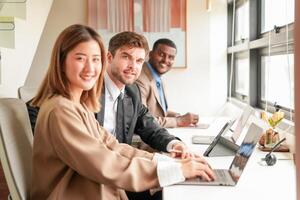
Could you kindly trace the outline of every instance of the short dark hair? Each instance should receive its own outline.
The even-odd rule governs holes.
[[[152,50],[155,50],[158,46],[160,44],[166,45],[174,48],[177,50],[177,48],[175,44],[172,40],[165,38],[160,38],[162,39],[158,39],[154,44]]]
[[[125,32],[121,32],[115,35],[110,39],[109,44],[108,51],[114,56],[117,50],[122,47],[125,46],[131,48],[135,47],[144,49],[146,54],[146,56],[149,52],[149,48],[147,40],[144,36],[137,33],[128,31],[123,31]]]

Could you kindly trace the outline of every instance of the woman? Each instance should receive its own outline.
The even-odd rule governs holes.
[[[133,148],[125,144],[119,144],[113,136],[100,127],[95,118],[93,112],[99,111],[100,105],[98,100],[101,92],[106,60],[104,46],[99,35],[92,29],[83,25],[72,25],[64,30],[59,36],[53,49],[49,69],[36,97],[32,100],[32,105],[40,108],[36,124],[33,148],[33,165],[31,199],[127,199],[124,189],[131,191],[142,191],[152,188],[177,183],[191,177],[200,176],[207,180],[213,180],[213,175],[205,161],[200,158],[191,158],[176,162],[168,160],[158,161],[162,156],[156,155]],[[167,177],[168,173],[172,175]]]

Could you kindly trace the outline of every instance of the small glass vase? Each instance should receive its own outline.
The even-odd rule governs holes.
[[[280,140],[278,131],[274,128],[272,127],[267,130],[266,129],[265,137],[265,141],[264,146],[268,148],[273,148],[279,141]]]

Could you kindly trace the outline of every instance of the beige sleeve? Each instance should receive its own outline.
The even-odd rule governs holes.
[[[117,152],[123,156],[129,158],[127,159],[131,159],[134,157],[140,157],[145,158],[151,160],[153,159],[154,154],[146,151],[135,148],[127,144],[123,143],[119,143],[113,135],[109,133],[96,122],[98,125],[99,131],[102,132],[105,138],[105,143],[110,150]]]
[[[177,127],[177,122],[175,117],[155,117],[156,121],[157,120],[161,127],[162,126],[164,128],[173,128]]]
[[[157,163],[149,159],[137,156],[143,153],[135,150],[127,145],[121,145],[103,132],[99,132],[100,138],[94,137],[95,133],[90,133],[83,121],[82,116],[74,110],[66,106],[66,107],[55,109],[50,113],[49,118],[50,140],[58,156],[62,161],[81,175],[89,179],[99,183],[112,185],[116,187],[131,191],[142,191],[159,186],[157,175]]]
[[[153,115],[157,121],[160,126],[164,128],[173,128],[177,127],[177,124],[176,117],[170,116],[171,117],[165,116],[157,116]],[[136,82],[140,90],[142,102],[145,106],[149,108],[147,104],[147,99],[150,94],[151,90],[150,87],[150,83],[145,84],[143,81],[140,81],[139,78]],[[149,110],[152,114],[151,110]]]

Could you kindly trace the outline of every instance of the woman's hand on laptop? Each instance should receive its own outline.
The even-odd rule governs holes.
[[[195,158],[190,158],[182,159],[181,161],[183,174],[186,179],[198,177],[202,177],[200,178],[207,181],[211,181],[215,180],[215,176],[213,171],[210,166],[204,158],[197,157]]]

